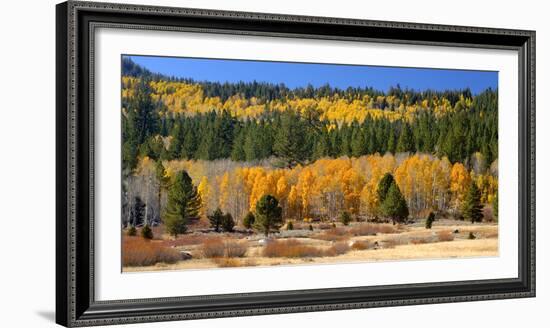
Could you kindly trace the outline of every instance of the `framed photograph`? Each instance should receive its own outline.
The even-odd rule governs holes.
[[[56,321],[63,326],[83,326],[483,300],[535,296],[535,31],[220,11],[71,1],[57,5],[57,170]]]

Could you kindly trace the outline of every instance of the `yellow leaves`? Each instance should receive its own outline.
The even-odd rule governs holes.
[[[196,184],[203,203],[201,215],[214,211],[216,207],[233,214],[237,218],[241,218],[249,211],[255,211],[256,202],[266,194],[271,194],[279,200],[286,219],[319,218],[336,218],[343,210],[355,215],[370,217],[376,216],[379,205],[377,190],[379,182],[385,173],[392,173],[407,202],[411,215],[422,218],[428,210],[444,210],[451,207],[459,208],[466,194],[472,180],[476,182],[482,193],[482,202],[489,205],[498,191],[498,178],[489,168],[482,174],[470,173],[464,165],[459,163],[452,165],[446,157],[440,159],[426,154],[418,154],[396,158],[390,154],[382,156],[377,154],[352,158],[343,157],[334,159],[324,158],[303,167],[299,165],[291,169],[283,169],[266,166],[245,166],[241,163],[226,161],[199,161],[190,160],[168,161],[163,163],[166,169],[166,175],[170,177],[180,170],[186,170]],[[154,169],[154,161],[144,156],[138,165],[138,174],[146,174],[150,168]]]
[[[471,183],[471,178],[469,173],[462,163],[455,163],[452,168],[450,178],[450,190],[453,195],[455,202],[455,206],[458,207],[463,201],[469,187]]]
[[[201,86],[197,84],[161,80],[149,82],[153,92],[151,97],[155,102],[160,101],[165,105],[169,112],[186,114],[191,115],[213,111],[226,110],[232,115],[238,118],[258,118],[267,109],[271,111],[282,111],[293,110],[305,116],[316,113],[320,120],[326,120],[340,124],[356,121],[361,123],[368,117],[375,119],[385,118],[392,121],[405,119],[411,121],[418,111],[432,110],[439,117],[449,112],[471,107],[473,99],[461,97],[454,109],[447,98],[424,99],[420,104],[406,105],[394,96],[377,96],[374,100],[367,95],[350,99],[344,98],[337,94],[331,96],[312,98],[281,98],[265,102],[254,97],[248,99],[240,94],[235,94],[223,101],[218,97],[206,97]],[[125,100],[133,95],[133,87],[140,79],[124,76],[122,80],[122,96]],[[388,108],[383,109],[386,104]]]
[[[219,200],[218,204],[221,209],[225,209],[226,208],[228,199],[231,192],[230,185],[229,173],[225,172],[221,178],[219,184]]]
[[[201,202],[200,217],[205,218],[207,214],[207,208],[209,203],[210,193],[210,187],[208,183],[208,180],[206,176],[203,176],[197,188],[197,190],[201,198]]]
[[[143,156],[138,163],[136,170],[137,174],[144,175],[153,174],[154,170],[155,170],[155,164],[154,160],[153,160],[147,156]]]

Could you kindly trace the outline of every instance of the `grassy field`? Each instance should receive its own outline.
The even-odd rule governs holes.
[[[436,259],[498,256],[498,225],[494,223],[480,223],[472,224],[463,221],[439,220],[434,223],[432,229],[424,229],[423,223],[395,226],[389,224],[353,223],[348,226],[323,224],[312,224],[313,231],[309,229],[309,225],[295,226],[294,230],[283,230],[267,239],[263,236],[247,231],[237,231],[233,233],[217,233],[198,229],[194,232],[172,239],[162,232],[162,227],[156,227],[155,235],[157,239],[146,241],[139,237],[131,237],[123,236],[123,272],[171,270],[200,269],[223,267],[233,267],[341,263],[421,259]]]

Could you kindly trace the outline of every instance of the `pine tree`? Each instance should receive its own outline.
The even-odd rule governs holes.
[[[134,169],[137,163],[137,157],[140,146],[151,136],[158,131],[159,125],[159,119],[154,106],[151,96],[152,91],[149,85],[149,80],[143,78],[134,86],[133,95],[129,100],[127,104],[127,109],[123,118],[122,140],[124,141],[123,146],[123,162],[124,168],[130,171]]]
[[[431,229],[432,227],[432,225],[435,220],[435,216],[433,212],[430,212],[426,220],[425,227],[427,229]]]
[[[340,216],[339,221],[345,226],[349,225],[352,219],[348,211],[343,211]]]
[[[234,140],[234,141],[231,152],[231,159],[234,161],[245,161],[246,159],[246,155],[244,150],[245,136],[245,131],[243,128],[237,135]]]
[[[133,211],[132,215],[133,219],[133,226],[137,226],[143,223],[144,223],[145,215],[145,209],[146,205],[141,199],[141,198],[136,196],[134,199]]]
[[[395,133],[393,129],[394,128],[390,128],[388,142],[387,147],[387,151],[393,154],[395,153],[396,147],[396,140]]]
[[[141,230],[141,236],[145,239],[153,239],[154,236],[153,233],[152,229],[150,228],[148,224],[146,224]]]
[[[137,231],[134,225],[130,226],[127,232],[127,235],[130,236],[136,236],[137,232]]]
[[[255,221],[255,217],[253,213],[252,212],[248,212],[244,218],[243,220],[243,224],[245,228],[250,229],[252,228]]]
[[[415,146],[413,134],[410,126],[407,122],[402,125],[401,131],[396,147],[396,152],[415,152]]]
[[[170,136],[172,137],[169,145],[168,150],[169,159],[179,159],[182,153],[182,148],[184,137],[184,130],[181,123],[176,123],[171,131]]]
[[[276,133],[273,148],[274,152],[280,159],[284,161],[286,167],[291,168],[298,164],[304,164],[308,156],[308,141],[306,135],[307,128],[299,116],[289,112],[282,113],[281,124]]]
[[[254,226],[256,229],[264,233],[266,237],[268,236],[271,231],[278,231],[282,224],[282,210],[277,199],[271,195],[264,195],[258,201],[256,205],[256,212]]]
[[[229,232],[233,232],[233,229],[235,225],[235,222],[231,214],[229,213],[225,213],[227,214],[223,215],[221,224],[224,231]]]
[[[477,222],[481,222],[483,217],[481,199],[481,193],[479,189],[473,180],[464,200],[462,208],[462,213],[465,219],[469,220],[473,223]]]
[[[393,175],[390,173],[386,173],[379,182],[377,190],[377,192],[379,204],[383,203],[390,188],[395,182]]]
[[[185,132],[184,138],[182,143],[181,145],[180,154],[180,158],[191,159],[195,158],[195,154],[197,151],[197,136],[196,131],[194,131],[190,126]]]
[[[352,137],[350,146],[351,148],[351,152],[352,156],[357,157],[359,157],[366,154],[370,152],[370,150],[367,144],[367,136],[358,129],[357,129],[352,132]]]
[[[289,230],[289,231],[294,229],[293,224],[293,222],[292,221],[288,221],[286,225],[286,229]]]
[[[217,208],[211,215],[207,215],[211,226],[216,232],[220,232],[220,228],[222,224],[224,219],[224,215],[220,208]]]
[[[408,208],[407,204],[396,183],[393,183],[390,187],[384,200],[381,206],[381,211],[383,215],[391,219],[394,225],[397,222],[404,222],[409,214]]]
[[[182,170],[176,174],[175,178],[169,189],[168,196],[168,201],[165,214],[165,223],[167,232],[175,237],[179,234],[184,233],[187,229],[187,225],[189,220],[198,218],[200,208],[201,204],[201,200],[196,187],[192,184],[192,180],[186,172]]]

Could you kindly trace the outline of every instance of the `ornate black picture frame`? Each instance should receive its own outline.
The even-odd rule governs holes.
[[[56,209],[57,213],[56,244],[56,322],[65,326],[83,326],[238,316],[376,307],[528,297],[535,297],[535,32],[531,31],[346,19],[175,8],[69,1],[57,5],[56,111]],[[519,79],[518,83],[519,97],[519,158],[518,277],[513,279],[498,279],[378,286],[362,286],[339,288],[199,296],[189,296],[155,299],[134,299],[110,301],[97,301],[94,296],[94,222],[93,199],[94,148],[93,49],[94,32],[96,28],[111,26],[150,30],[188,31],[264,36],[408,44],[514,50],[518,53]]]

